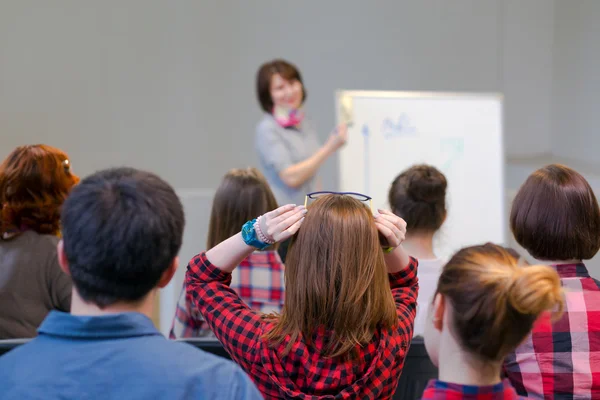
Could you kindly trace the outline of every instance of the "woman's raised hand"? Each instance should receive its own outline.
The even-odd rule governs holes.
[[[336,151],[346,143],[348,138],[348,133],[346,124],[342,123],[343,124],[338,125],[331,134],[326,144],[332,151]]]
[[[260,229],[267,238],[276,242],[280,242],[285,240],[292,236],[297,232],[304,220],[304,217],[307,211],[303,205],[297,206],[290,204],[278,208],[261,216],[260,221]]]
[[[391,247],[395,248],[401,245],[405,239],[407,223],[404,220],[391,212],[386,210],[378,210],[379,214],[375,214],[375,223],[380,234],[384,237],[387,242],[387,247]]]

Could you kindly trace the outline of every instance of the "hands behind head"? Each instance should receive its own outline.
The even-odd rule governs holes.
[[[297,206],[290,204],[276,209],[263,215],[260,219],[260,229],[267,237],[275,242],[280,242],[285,240],[294,235],[298,230],[304,221],[304,217],[307,211],[303,205]]]
[[[304,220],[307,210],[304,206],[297,206],[289,204],[278,208],[263,215],[260,219],[260,230],[269,238],[276,242],[280,242],[285,240],[292,236],[298,231]],[[394,248],[400,246],[405,239],[406,231],[406,222],[402,219],[391,212],[386,210],[379,210],[374,216],[374,220],[383,242],[381,246]]]
[[[381,237],[385,243],[382,243],[382,246],[395,248],[401,245],[405,238],[407,225],[405,221],[391,212],[386,210],[380,210],[374,215],[375,219],[375,222]]]

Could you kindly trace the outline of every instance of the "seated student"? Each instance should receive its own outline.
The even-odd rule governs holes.
[[[250,375],[266,398],[357,399],[389,399],[395,391],[412,337],[418,288],[416,260],[410,259],[401,246],[405,233],[405,222],[387,210],[374,214],[364,203],[348,195],[336,194],[312,194],[311,198],[318,197],[308,207],[287,205],[265,214],[256,221],[249,221],[240,232],[204,253],[197,255],[189,264],[186,280],[188,294],[228,352]],[[230,287],[231,273],[241,261],[255,250],[286,239],[295,235],[291,243],[285,269],[286,294],[282,313],[264,316],[248,307]],[[378,232],[386,240],[382,249]]]
[[[600,249],[600,211],[596,197],[587,181],[576,171],[561,165],[549,165],[534,172],[521,187],[513,202],[510,219],[511,229],[518,243],[536,259],[550,265],[556,270],[565,289],[566,302],[565,313],[561,319],[552,324],[546,317],[535,325],[532,333],[507,359],[505,366],[507,375],[520,394],[536,398],[550,397],[560,399],[600,399],[600,304],[600,282],[590,276],[582,260],[591,259]]]
[[[59,240],[59,229],[60,208],[72,187],[78,182],[79,178],[72,173],[68,156],[60,150],[46,145],[18,146],[4,161],[0,166],[0,339],[23,338],[35,337],[37,329],[50,310],[68,311],[70,307],[72,281],[61,269],[57,261],[56,247]]]
[[[233,363],[196,349],[189,345],[168,340],[157,331],[150,319],[157,290],[168,284],[176,270],[184,226],[183,208],[173,188],[154,174],[127,168],[118,168],[95,173],[76,186],[64,204],[61,219],[63,238],[58,247],[59,265],[74,279],[71,314],[52,311],[38,330],[38,337],[0,358],[0,391],[3,399],[45,398],[160,399],[260,399],[260,395],[247,376]]]
[[[226,174],[214,196],[208,232],[207,248],[210,249],[238,232],[245,222],[277,208],[277,202],[263,175],[255,167],[246,169],[233,169]],[[253,309],[266,313],[280,311],[283,304],[284,294],[284,267],[274,244],[263,251],[255,251],[243,260],[232,273],[232,280],[230,287],[238,293],[241,299]],[[197,309],[192,306],[190,299],[186,294],[184,283],[179,299],[170,335],[172,339],[213,335],[212,332]]]
[[[465,248],[457,252],[443,268],[434,300],[431,304],[424,338],[427,351],[432,361],[439,369],[439,379],[430,381],[423,395],[422,399],[490,399],[507,400],[520,398],[507,379],[501,380],[502,364],[504,359],[530,332],[535,321],[544,311],[563,308],[563,295],[559,278],[555,271],[545,266],[526,266],[519,264],[519,260],[508,249],[489,243],[484,245]]]
[[[428,307],[435,293],[437,282],[443,266],[442,260],[436,256],[433,246],[433,238],[444,222],[447,214],[446,205],[446,196],[447,182],[445,176],[433,166],[425,165],[416,165],[403,172],[395,178],[389,191],[388,199],[392,212],[404,219],[407,224],[407,230],[406,239],[403,245],[408,254],[419,260],[419,292],[414,332],[415,336],[423,335]]]

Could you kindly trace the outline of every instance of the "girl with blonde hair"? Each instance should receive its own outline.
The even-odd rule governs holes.
[[[444,267],[440,276],[435,297],[430,307],[429,319],[425,334],[425,345],[432,361],[439,369],[439,380],[431,381],[425,391],[422,399],[498,399],[507,400],[520,398],[508,380],[501,379],[503,361],[530,333],[534,324],[543,313],[553,310],[559,315],[563,307],[563,293],[558,275],[552,268],[540,265],[530,266],[522,265],[515,253],[500,246],[489,243],[484,245],[469,247],[458,251]]]

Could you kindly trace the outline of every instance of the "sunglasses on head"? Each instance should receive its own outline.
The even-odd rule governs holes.
[[[313,192],[306,195],[305,200],[304,206],[307,207],[309,199],[314,200],[326,195],[342,195],[351,197],[362,202],[368,202],[371,210],[373,213],[372,197],[360,193],[354,192],[345,192],[323,191],[316,191],[318,192]]]

